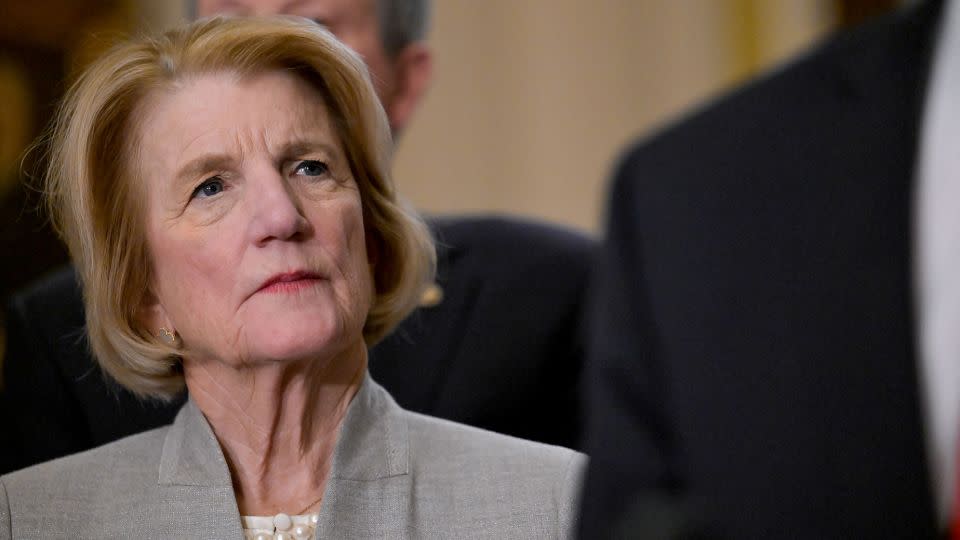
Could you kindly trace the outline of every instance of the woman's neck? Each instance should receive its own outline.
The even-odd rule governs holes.
[[[272,515],[278,513],[305,513],[319,508],[331,466],[338,433],[349,404],[360,387],[366,368],[367,356],[365,344],[361,342],[326,362],[259,365],[238,368],[216,361],[195,362],[184,360],[184,374],[191,398],[207,418],[222,448],[230,469],[241,515]]]

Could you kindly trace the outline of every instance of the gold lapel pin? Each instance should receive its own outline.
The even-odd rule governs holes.
[[[439,304],[443,301],[443,290],[437,283],[432,283],[423,290],[420,298],[419,305],[421,307],[433,307]]]

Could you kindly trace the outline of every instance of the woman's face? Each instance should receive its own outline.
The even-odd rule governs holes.
[[[273,71],[244,79],[232,73],[207,74],[181,82],[174,90],[158,91],[148,97],[141,118],[138,162],[147,200],[147,239],[152,265],[154,302],[144,307],[144,319],[154,334],[162,327],[177,329],[189,360],[213,360],[239,365],[329,357],[362,340],[362,329],[371,302],[372,282],[367,258],[360,195],[321,94],[292,73]]]

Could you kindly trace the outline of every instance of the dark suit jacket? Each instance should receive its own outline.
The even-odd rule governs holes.
[[[925,4],[831,40],[798,61],[717,102],[630,150],[617,170],[610,199],[608,231],[591,300],[591,335],[585,385],[588,389],[586,452],[591,456],[581,526],[585,538],[604,537],[618,524],[659,537],[667,532],[736,538],[931,538],[937,533],[925,448],[917,368],[911,280],[912,189],[920,118],[939,5]]]
[[[429,222],[438,242],[438,282],[444,293],[439,305],[419,308],[390,336],[371,350],[370,374],[405,408],[524,438],[573,447],[578,439],[578,384],[584,348],[581,339],[581,306],[594,243],[580,234],[550,226],[502,218],[438,218]],[[91,360],[83,334],[84,316],[80,292],[72,270],[66,269],[13,297],[7,308],[8,344],[4,368],[5,390],[0,398],[0,414],[9,417],[3,425],[6,442],[1,445],[0,473],[100,445],[134,433],[170,423],[184,399],[169,404],[145,403],[107,381]]]

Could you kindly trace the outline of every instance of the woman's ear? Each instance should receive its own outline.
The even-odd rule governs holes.
[[[137,314],[138,321],[142,328],[152,335],[160,337],[161,329],[165,329],[173,334],[176,330],[158,297],[152,289],[148,289],[144,296]]]

